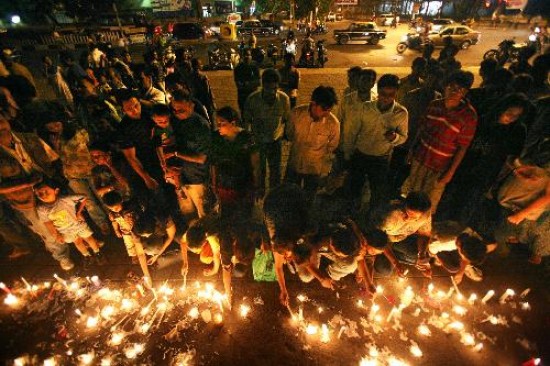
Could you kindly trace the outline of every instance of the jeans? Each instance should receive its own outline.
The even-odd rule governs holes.
[[[69,259],[70,257],[68,244],[62,243],[58,243],[50,232],[38,216],[35,208],[27,209],[20,209],[14,208],[19,215],[22,222],[26,223],[28,228],[38,235],[44,243],[47,250],[51,253],[53,258],[58,261],[65,259]]]
[[[363,154],[356,150],[351,158],[350,165],[348,183],[350,198],[357,202],[360,202],[363,188],[367,177],[369,182],[371,191],[371,198],[369,208],[373,208],[382,203],[386,202],[388,194],[388,183],[387,179],[389,168],[389,160],[387,156],[371,156]]]
[[[260,155],[261,179],[260,183],[262,188],[266,187],[265,186],[265,178],[267,174],[267,167],[269,167],[269,190],[279,185],[281,181],[281,166],[282,144],[281,140],[277,140],[270,143],[261,143],[259,146]]]
[[[392,248],[396,258],[399,263],[409,265],[415,265],[417,262],[418,254],[418,250],[417,239],[416,234],[408,237],[404,240],[398,243],[394,243]],[[383,276],[389,276],[393,272],[393,268],[390,262],[385,255],[377,255],[374,264],[375,271],[379,274]]]
[[[81,179],[75,178],[69,178],[69,186],[74,193],[87,197],[86,208],[90,216],[97,226],[102,227],[108,227],[109,221],[106,214],[96,196],[92,188],[91,178],[85,178]]]

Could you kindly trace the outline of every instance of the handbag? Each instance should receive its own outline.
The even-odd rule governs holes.
[[[276,277],[274,265],[274,260],[273,253],[269,251],[265,252],[259,249],[255,249],[255,256],[252,262],[253,277],[255,281],[270,282],[276,281]]]

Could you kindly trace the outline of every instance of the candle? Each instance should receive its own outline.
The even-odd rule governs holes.
[[[96,327],[98,323],[98,318],[96,317],[90,316],[87,318],[86,327],[88,328],[92,328]]]
[[[417,330],[420,335],[427,336],[431,336],[431,332],[428,326],[424,324],[420,324],[422,325],[419,325]]]
[[[524,298],[530,293],[531,289],[529,288],[525,289],[522,293],[521,291],[520,298],[524,299],[522,298]]]
[[[23,277],[21,277],[21,279],[25,285],[25,286],[27,290],[28,291],[32,291],[32,288],[28,281]]]
[[[312,324],[308,324],[306,328],[306,333],[310,335],[313,335],[317,333],[318,331],[318,326]],[[340,333],[341,335],[341,332]]]
[[[478,343],[474,348],[474,349],[476,352],[480,352],[481,351],[483,347],[483,343]]]
[[[410,342],[412,343],[409,349],[410,351],[413,356],[418,358],[423,356],[423,353],[416,343],[413,341]]]
[[[475,339],[472,334],[468,333],[463,333],[461,337],[461,341],[464,345],[468,346],[472,346],[475,345]]]
[[[244,304],[241,304],[240,309],[240,313],[241,317],[246,318],[250,310],[250,307]]]
[[[483,304],[485,304],[494,296],[495,292],[494,290],[489,290],[486,294],[481,300]]]
[[[88,365],[92,363],[94,358],[94,355],[91,351],[90,353],[82,354],[78,356],[79,359],[82,365]]]
[[[529,311],[527,310],[531,310],[531,307],[529,303],[527,302],[522,302],[521,305],[522,310]]]
[[[300,322],[304,320],[303,312],[303,308],[301,307],[299,308],[298,317],[298,321],[300,321]]]
[[[337,338],[340,339],[341,336],[346,329],[347,328],[346,326],[342,326],[340,329],[339,333],[338,334]]]
[[[434,289],[434,287],[433,283],[429,283],[428,288],[428,295],[431,296],[432,296],[432,293]]]
[[[321,342],[323,343],[327,343],[330,341],[329,330],[327,325],[326,324],[322,324],[321,329]]]
[[[223,317],[221,313],[216,313],[214,316],[214,322],[217,324],[221,324],[223,321]]]
[[[472,293],[468,299],[468,303],[471,305],[475,304],[474,303],[477,299],[477,295],[474,293]]]
[[[192,307],[188,313],[188,314],[192,319],[196,319],[198,318],[200,314],[198,308],[196,307]]]
[[[306,298],[308,297],[302,294],[299,294],[297,297],[297,298],[300,302],[304,302],[307,301],[308,298]]]
[[[56,366],[57,364],[56,358],[52,357],[51,358],[45,359],[43,365],[46,366]]]
[[[68,290],[68,287],[67,282],[56,274],[55,274],[52,276]]]
[[[122,332],[117,332],[113,333],[110,340],[110,344],[113,346],[117,346],[121,344],[125,336],[126,335]]]
[[[113,306],[109,305],[108,305],[104,307],[101,312],[101,316],[105,319],[110,319],[113,314],[115,313],[115,309]]]
[[[318,313],[321,314],[324,310],[322,307],[318,307]]]
[[[11,290],[2,282],[0,282],[0,289],[2,289],[5,293],[10,294],[11,294]]]
[[[18,304],[19,303],[19,299],[11,293],[8,293],[4,300],[4,304],[8,305],[9,306],[14,306]]]
[[[144,345],[142,344],[134,344],[134,345],[124,350],[125,356],[129,359],[133,359],[137,357],[137,355],[141,354],[142,353],[144,349]]]
[[[94,285],[94,286],[99,287],[101,283],[100,282],[99,277],[96,275],[95,275],[91,277],[91,280]]]
[[[374,303],[373,304],[370,310],[369,315],[369,319],[372,320],[375,316],[377,312],[378,312],[380,308],[378,304]]]
[[[389,322],[397,312],[397,308],[393,307],[388,315],[386,319],[386,322]]]
[[[378,364],[379,363],[375,360],[374,359],[362,358],[359,366],[377,366]]]
[[[452,321],[447,327],[455,330],[460,331],[464,329],[464,324],[458,321]]]
[[[511,289],[507,289],[500,298],[499,301],[500,304],[504,304],[508,298],[514,296],[515,294],[515,292]]]
[[[467,309],[459,305],[455,305],[454,307],[453,305],[453,312],[457,314],[458,315],[462,316],[466,314],[467,310]]]
[[[103,357],[101,361],[100,366],[111,366],[112,364],[112,359],[109,357]]]
[[[360,298],[356,303],[357,307],[362,308],[363,308],[364,305],[362,300]]]

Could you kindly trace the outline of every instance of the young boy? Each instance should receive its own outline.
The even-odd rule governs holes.
[[[433,240],[429,244],[427,248],[427,254],[435,258],[435,264],[442,267],[447,271],[454,275],[456,283],[460,283],[465,275],[472,280],[478,282],[482,280],[482,272],[474,266],[482,263],[485,259],[487,253],[493,251],[497,245],[486,245],[478,234],[456,222],[448,221],[444,222],[434,223],[433,234],[434,232]]]
[[[134,225],[142,212],[140,208],[128,201],[124,201],[120,193],[115,191],[107,192],[103,197],[103,202],[109,210],[109,216],[115,233],[118,237],[123,239],[127,252],[133,263],[138,262],[143,272],[146,285],[152,286],[152,279],[147,265],[147,261],[142,243],[139,236],[133,232]]]
[[[38,198],[41,202],[36,209],[39,217],[59,243],[74,243],[79,252],[86,258],[90,258],[92,255],[88,248],[92,249],[94,256],[99,256],[100,247],[104,245],[93,237],[93,232],[84,220],[82,212],[85,207],[87,198],[81,195],[59,196],[60,190],[56,183],[46,179],[35,185],[34,190]]]
[[[125,177],[118,164],[113,161],[109,146],[107,143],[101,142],[94,142],[89,147],[90,156],[94,166],[92,169],[92,185],[98,197],[102,197],[107,193],[111,191],[118,191],[126,198],[130,198],[131,192],[128,181]]]
[[[220,232],[219,217],[215,215],[209,215],[194,222],[188,229],[180,243],[183,263],[182,273],[185,277],[188,269],[188,262],[187,251],[200,255],[200,261],[205,264],[212,264],[212,268],[203,270],[203,276],[213,276],[217,274],[219,270],[221,262],[220,245]]]

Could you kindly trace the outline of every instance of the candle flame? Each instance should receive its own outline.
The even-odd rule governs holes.
[[[17,297],[10,293],[8,293],[4,300],[4,304],[8,305],[9,306],[14,306],[18,304],[19,303],[19,299]]]
[[[467,313],[467,309],[459,305],[455,305],[454,307],[453,305],[453,312],[457,314],[458,315],[463,316]]]
[[[327,343],[330,341],[329,330],[326,324],[322,324],[321,329],[321,342],[323,343]]]
[[[378,365],[378,362],[375,360],[366,358],[362,358],[360,362],[359,366],[374,366]]]
[[[423,356],[423,353],[416,343],[413,343],[410,347],[409,349],[411,353],[413,356],[418,358]]]
[[[418,333],[421,335],[427,336],[431,336],[431,332],[428,326],[424,324],[420,324],[418,328]]]
[[[88,365],[92,363],[94,358],[95,357],[93,353],[85,353],[87,354],[82,354],[78,356],[79,359],[81,364],[84,365]]]
[[[46,366],[56,366],[57,364],[56,358],[52,357],[51,358],[45,359],[43,365]]]
[[[123,332],[115,332],[114,334],[113,332],[110,342],[110,344],[114,346],[117,346],[121,344],[123,339],[124,339],[125,335]]]
[[[87,322],[86,324],[87,328],[92,328],[96,327],[98,323],[98,318],[96,317],[90,316],[87,318]]]
[[[192,319],[196,319],[198,318],[200,314],[198,308],[196,307],[192,307],[188,313],[188,314]]]
[[[473,335],[469,333],[463,333],[461,337],[461,341],[464,345],[469,346],[474,346],[475,344],[475,339]]]
[[[250,311],[250,307],[248,305],[242,304],[241,303],[240,309],[240,313],[241,317],[245,318],[248,314]]]
[[[307,301],[308,298],[306,298],[308,297],[302,294],[299,294],[297,297],[297,298],[300,302],[304,302]]]
[[[318,331],[318,326],[312,324],[308,324],[306,328],[306,333],[310,335],[313,335],[317,333]]]

